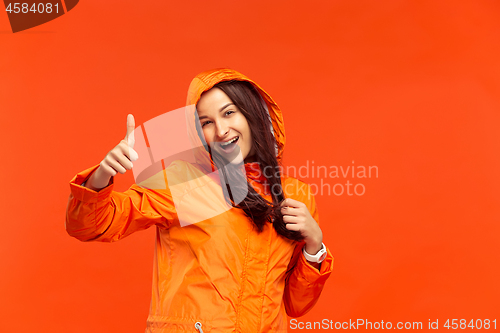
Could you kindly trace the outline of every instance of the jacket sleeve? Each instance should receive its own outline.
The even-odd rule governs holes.
[[[334,258],[327,247],[327,256],[321,264],[319,270],[308,263],[303,254],[302,249],[305,244],[303,241],[296,244],[286,275],[284,297],[285,308],[288,316],[293,317],[299,317],[305,315],[316,303],[323,289],[325,283],[332,271]],[[305,185],[307,187],[306,196],[300,199],[296,199],[305,203],[314,219],[319,223],[319,219],[314,197],[311,192],[309,186]]]
[[[100,165],[96,165],[76,175],[70,182],[70,194],[66,211],[66,222],[65,226],[68,234],[82,241],[91,241],[114,242],[131,234],[136,231],[146,229],[153,225],[168,228],[177,218],[171,196],[168,191],[152,192],[134,184],[126,192],[119,192],[113,191],[113,178],[111,178],[110,184],[98,192],[83,186],[81,186]]]

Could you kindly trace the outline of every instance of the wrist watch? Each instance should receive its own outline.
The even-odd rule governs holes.
[[[322,247],[317,254],[313,255],[310,254],[306,252],[305,247],[304,245],[303,249],[303,253],[306,259],[307,260],[311,262],[321,263],[326,257],[327,253],[325,245],[322,242]]]

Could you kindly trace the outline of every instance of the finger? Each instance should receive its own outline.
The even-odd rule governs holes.
[[[135,126],[135,120],[133,115],[132,114],[128,114],[127,119],[127,133],[125,137],[125,140],[129,146],[129,147],[133,148],[134,144],[135,144],[135,138],[134,134]]]
[[[116,170],[115,170],[109,166],[107,162],[103,161],[100,165],[107,174],[111,176],[115,176],[117,174]]]
[[[132,169],[133,165],[129,157],[123,154],[120,154],[118,151],[115,155],[114,153],[115,158],[115,162],[116,161],[122,166],[126,169],[128,170]],[[128,148],[127,149],[128,151]]]
[[[299,214],[299,209],[293,207],[287,206],[283,206],[281,209],[282,216],[283,215],[290,215],[295,216]]]
[[[126,144],[124,140],[122,140],[119,146],[121,150],[122,153],[131,161],[136,161],[139,157],[137,152],[127,144]]]
[[[286,224],[285,226],[288,230],[292,231],[296,231],[300,232],[300,226],[297,224]]]
[[[122,147],[127,145],[122,145],[118,147],[121,149],[114,149],[106,156],[105,160],[106,160],[108,165],[109,165],[118,172],[122,173],[123,174],[126,170],[130,170],[133,166],[131,161],[129,159],[123,152],[124,149],[128,151],[128,148],[124,148]]]
[[[303,206],[301,205],[305,205],[302,202],[295,200],[291,198],[287,198],[282,202],[282,206],[286,206],[298,208]]]
[[[126,168],[117,161],[115,160],[109,160],[107,164],[113,169],[117,172],[121,174],[124,174],[127,170]]]
[[[128,156],[131,161],[135,161],[139,158],[138,154],[133,148],[129,146],[128,152],[129,154]]]
[[[294,216],[285,215],[284,217],[283,215],[283,221],[288,224],[296,224],[300,222],[300,219]]]

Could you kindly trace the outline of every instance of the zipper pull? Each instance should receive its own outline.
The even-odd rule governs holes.
[[[202,326],[203,325],[199,322],[196,322],[194,326],[195,326],[195,328],[200,332],[198,333],[203,333]]]

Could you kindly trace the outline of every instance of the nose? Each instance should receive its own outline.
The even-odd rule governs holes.
[[[217,135],[220,138],[224,138],[228,133],[228,128],[227,124],[223,121],[218,121],[216,125]]]

